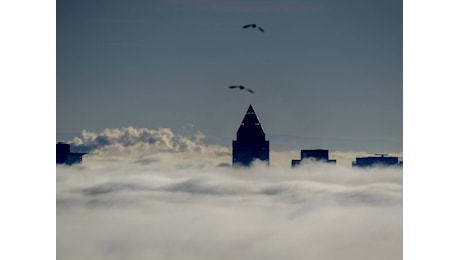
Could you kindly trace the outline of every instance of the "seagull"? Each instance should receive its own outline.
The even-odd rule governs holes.
[[[245,89],[249,92],[252,93],[254,93],[254,91],[241,85],[233,85],[228,87],[231,89],[238,88],[242,90]]]
[[[264,29],[259,26],[258,26],[255,24],[249,24],[244,26],[243,25],[243,29],[250,28],[248,27],[256,28],[256,27],[262,32],[264,32]]]

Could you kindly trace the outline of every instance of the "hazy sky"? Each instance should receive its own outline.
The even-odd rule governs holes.
[[[99,132],[107,128],[133,127],[154,129],[170,128],[176,133],[188,135],[200,131],[206,135],[205,142],[230,146],[247,108],[252,104],[264,128],[272,148],[291,149],[326,148],[326,149],[377,152],[403,152],[403,117],[402,0],[260,1],[216,1],[204,0],[196,1],[174,0],[147,1],[143,0],[119,1],[85,0],[81,1],[57,0],[56,35],[57,39],[56,124],[58,136],[71,136],[84,130]],[[242,25],[255,22],[265,29],[265,33],[250,29],[243,30]],[[244,85],[254,90],[255,94],[244,91],[227,89],[234,84]]]

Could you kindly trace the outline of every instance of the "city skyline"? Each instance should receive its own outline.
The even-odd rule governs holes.
[[[68,152],[90,152],[82,163],[71,166],[56,164],[56,254],[59,259],[78,259],[83,255],[97,259],[284,259],[387,259],[402,259],[403,169],[389,167],[353,168],[350,163],[357,155],[377,152],[402,154],[402,0],[394,0],[268,1],[183,0],[83,1],[57,0],[56,16],[56,138],[69,135],[73,147]],[[335,163],[304,163],[294,168],[289,167],[300,149],[328,148]]]
[[[406,164],[404,168],[404,222],[402,227],[402,182],[387,181],[397,175],[367,172],[359,177],[342,172],[339,164],[333,178],[327,171],[294,174],[276,173],[275,167],[253,171],[250,177],[247,173],[227,175],[223,169],[202,176],[204,168],[199,164],[191,166],[183,153],[151,154],[145,158],[135,158],[140,154],[127,148],[116,157],[116,147],[106,147],[77,167],[56,166],[48,159],[55,156],[56,133],[65,135],[64,141],[81,134],[83,129],[89,134],[97,136],[107,128],[110,132],[131,125],[137,129],[144,127],[157,130],[168,126],[174,131],[188,128],[167,123],[149,122],[156,118],[147,116],[138,122],[115,122],[114,116],[103,118],[104,112],[112,109],[114,93],[109,93],[106,106],[94,106],[94,99],[111,88],[84,86],[95,76],[80,80],[84,88],[67,91],[62,80],[56,85],[56,1],[3,2],[2,22],[5,36],[2,42],[2,87],[4,100],[2,106],[7,155],[4,164],[6,181],[2,197],[8,214],[4,214],[4,234],[10,238],[8,245],[1,253],[4,259],[39,257],[45,259],[77,257],[83,253],[92,258],[151,258],[154,248],[159,257],[183,256],[210,259],[232,257],[230,248],[239,253],[236,257],[261,257],[267,251],[278,260],[282,256],[305,259],[305,249],[311,258],[333,259],[349,257],[355,260],[368,253],[361,259],[398,258],[403,254],[399,245],[404,244],[404,259],[458,258],[455,235],[451,232],[457,225],[459,216],[453,208],[458,198],[455,177],[452,173],[455,168],[458,127],[455,122],[458,101],[454,91],[458,88],[457,65],[459,39],[456,33],[458,4],[451,1],[429,2],[404,0],[404,149]],[[102,32],[95,37],[84,20],[97,17],[96,12],[79,0],[80,12],[67,8],[75,17],[87,10],[84,18],[59,29],[82,36],[93,34],[91,39],[84,37],[73,39],[75,44],[65,49],[81,60],[92,55],[90,43],[99,43],[104,34],[117,35],[112,31]],[[271,136],[285,130],[270,132],[270,113],[251,99],[230,107],[235,116],[226,127],[235,128],[223,138],[230,144],[242,115],[250,103],[255,105],[272,144],[278,139]],[[79,76],[88,76],[90,68],[102,68],[100,56],[106,55],[109,48],[94,55],[97,61],[92,64],[75,60],[71,68],[87,67]],[[102,110],[87,118],[78,116],[69,129],[63,129],[62,114],[72,118],[82,106],[82,114]],[[260,88],[251,82],[229,82],[225,79],[225,84],[217,84],[224,89],[233,84],[253,88],[258,95]],[[302,11],[295,1],[289,1],[291,7],[277,8],[275,1],[268,4],[279,12]],[[351,198],[343,201],[345,207],[334,207],[317,197],[320,190],[324,199]],[[371,196],[374,200],[359,204],[360,215],[354,220],[349,210],[355,210],[357,199]],[[319,222],[321,213],[339,218],[331,220],[324,233]],[[242,25],[249,20],[256,22],[271,33],[271,26],[259,19],[239,19],[234,24]],[[428,151],[443,151],[443,160],[426,160]],[[312,198],[308,207],[292,203],[288,198]],[[312,136],[305,143],[316,140],[314,131],[294,126],[299,132]],[[19,157],[28,146],[31,151],[40,151],[40,156]],[[331,158],[343,161],[333,147],[320,145],[331,150]],[[78,98],[90,95],[89,107],[77,102]],[[246,1],[247,12],[257,10],[259,6]],[[299,158],[299,150],[294,150],[284,160]],[[222,6],[236,11],[239,3],[231,2]],[[390,235],[404,229],[404,241]],[[145,111],[145,100],[141,99],[136,112]],[[170,19],[176,22],[184,17],[177,11]],[[106,61],[118,66],[119,54]],[[171,245],[178,245],[181,251],[167,252]],[[295,249],[298,241],[307,241],[299,251]],[[196,154],[206,161],[208,150]],[[199,129],[211,137],[198,123],[189,128]],[[106,18],[110,11],[108,6],[103,12],[100,18]],[[91,117],[100,119],[100,126],[93,125]],[[279,26],[300,33],[298,27]],[[426,210],[433,200],[437,202],[434,209]],[[178,4],[185,4],[194,9],[193,4],[174,0]],[[179,167],[164,164],[176,160]],[[371,234],[380,234],[378,240],[371,240]],[[301,234],[324,239],[305,239]],[[220,31],[208,31],[210,35],[220,35]],[[373,202],[379,202],[378,206],[364,207]],[[208,8],[223,9],[217,3]],[[341,255],[330,248],[342,248]],[[298,149],[314,147],[301,144]],[[252,247],[241,250],[242,243]],[[93,1],[100,6],[109,2]],[[244,197],[248,190],[257,192]],[[353,243],[357,248],[343,248]],[[183,206],[191,202],[196,208]],[[271,207],[268,215],[263,206]],[[122,101],[119,109],[128,107]],[[325,97],[318,93],[309,97]],[[324,34],[338,32],[329,29]],[[375,241],[390,241],[391,245]],[[85,56],[82,46],[89,50]],[[186,241],[194,243],[185,248]],[[242,200],[250,207],[242,207]],[[56,175],[45,173],[56,170]],[[165,206],[152,208],[152,204]],[[240,181],[249,183],[246,188]],[[311,231],[304,234],[302,228]],[[93,25],[101,26],[99,20]],[[159,39],[162,44],[168,39]],[[62,91],[67,92],[63,100]],[[194,2],[204,4],[204,0]]]

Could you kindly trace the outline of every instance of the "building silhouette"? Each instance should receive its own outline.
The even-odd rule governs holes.
[[[355,167],[363,167],[382,166],[398,166],[402,167],[403,163],[402,161],[399,161],[398,157],[390,156],[385,155],[387,154],[376,154],[376,156],[362,157],[358,157],[355,159],[357,160],[352,162],[352,166]]]
[[[292,160],[291,165],[292,169],[293,168],[299,165],[302,161],[303,160],[311,160],[320,162],[331,163],[335,164],[337,160],[330,160],[329,157],[329,151],[324,149],[313,149],[309,150],[301,150],[301,156],[300,160]]]
[[[71,165],[77,163],[81,163],[83,155],[88,154],[86,153],[74,153],[70,152],[70,145],[65,143],[60,142],[56,144],[56,163],[59,164],[64,164]]]
[[[269,141],[265,139],[265,134],[261,124],[251,104],[247,111],[237,132],[237,138],[233,142],[233,167],[249,167],[253,161],[257,160],[264,161],[269,165]]]

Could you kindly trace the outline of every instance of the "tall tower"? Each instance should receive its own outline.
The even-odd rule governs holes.
[[[269,141],[265,139],[265,133],[253,108],[252,105],[250,105],[237,132],[237,138],[233,142],[233,166],[236,167],[240,166],[244,166],[248,167],[254,160],[258,159],[262,161],[266,161],[269,165]]]

